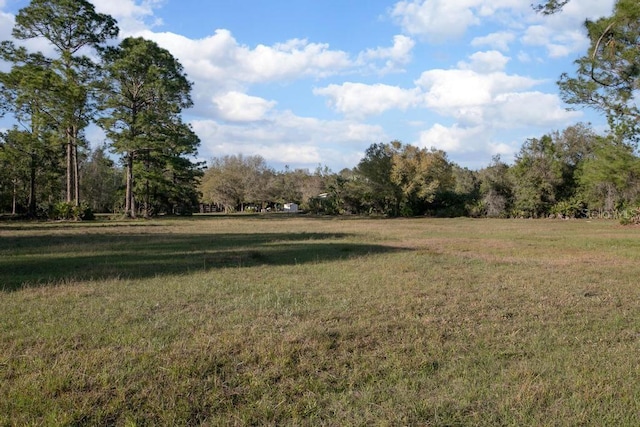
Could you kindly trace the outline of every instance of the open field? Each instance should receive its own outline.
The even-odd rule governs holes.
[[[623,227],[612,221],[312,218],[275,216],[200,217],[149,221],[77,223],[0,223],[0,402],[0,425],[594,425],[640,425],[640,227]]]

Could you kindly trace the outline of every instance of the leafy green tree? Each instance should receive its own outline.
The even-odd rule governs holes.
[[[156,134],[157,142],[154,148],[142,151],[134,167],[134,173],[135,177],[133,191],[140,203],[142,212],[148,217],[158,213],[189,214],[196,210],[199,202],[199,194],[197,190],[197,184],[202,174],[202,164],[191,160],[197,154],[197,150],[200,140],[190,127],[182,122],[178,116],[172,121],[167,122]]]
[[[244,211],[245,204],[250,203],[261,204],[270,197],[268,187],[273,173],[261,156],[244,156],[240,154],[214,158],[205,172],[200,187],[204,201],[208,203],[215,203],[223,205],[226,213],[237,210]]]
[[[362,193],[363,203],[370,205],[372,213],[380,213],[395,216],[399,215],[402,198],[402,189],[397,183],[392,180],[393,158],[397,151],[397,146],[402,145],[397,141],[388,144],[382,143],[376,143],[371,145],[365,152],[364,158],[360,161],[355,170],[356,174],[362,177],[360,184],[362,187]]]
[[[59,81],[56,74],[47,67],[47,62],[41,54],[28,54],[25,49],[16,49],[4,42],[0,47],[0,57],[14,63],[11,72],[0,72],[0,116],[9,113],[18,124],[4,136],[3,155],[7,163],[6,174],[12,176],[14,195],[13,211],[15,211],[19,182],[28,183],[27,212],[29,216],[36,216],[38,181],[42,181],[47,172],[55,172],[58,166],[56,151],[52,143],[55,123],[51,118],[55,103],[50,91]],[[46,178],[53,179],[52,175]]]
[[[93,5],[85,0],[32,0],[29,5],[18,12],[12,34],[16,39],[23,40],[37,38],[45,38],[54,48],[58,56],[48,60],[50,69],[59,77],[60,83],[53,87],[51,93],[56,96],[56,109],[51,109],[51,115],[56,121],[59,133],[62,135],[66,152],[66,199],[69,204],[73,200],[76,205],[80,203],[79,184],[79,169],[78,148],[82,143],[81,132],[88,124],[93,114],[90,92],[90,83],[95,75],[95,63],[86,55],[89,49],[100,49],[106,41],[117,36],[119,30],[115,21],[111,16],[97,13]],[[10,43],[7,48],[12,48]]]
[[[523,145],[510,172],[513,176],[514,188],[514,206],[519,215],[530,217],[539,217],[548,214],[557,200],[558,188],[563,184],[563,163],[559,160],[555,145],[550,135],[544,135],[541,139],[534,138],[527,140]]]
[[[298,169],[292,170],[286,165],[285,170],[280,172],[275,172],[268,180],[268,186],[269,188],[267,197],[262,199],[269,199],[280,204],[289,203],[294,203],[301,204],[303,200],[302,185],[307,179],[308,175],[307,171]]]
[[[481,201],[474,214],[480,216],[484,214],[489,217],[504,217],[509,216],[513,203],[513,198],[514,188],[510,172],[510,167],[502,161],[498,154],[492,158],[491,164],[478,172],[480,183],[480,193]]]
[[[200,141],[188,125],[182,122],[180,115],[183,109],[192,106],[190,94],[191,86],[180,63],[166,50],[161,48],[154,42],[140,38],[127,38],[116,48],[108,49],[104,55],[105,80],[101,87],[101,108],[105,115],[98,121],[111,141],[113,150],[123,157],[126,171],[125,214],[130,217],[136,217],[136,200],[141,201],[144,215],[148,216],[154,213],[159,195],[171,190],[171,197],[164,202],[181,204],[179,194],[186,189],[196,189],[199,165],[183,160],[195,154]],[[186,194],[186,199],[192,201],[194,192]]]
[[[365,200],[365,193],[367,193],[367,184],[363,176],[359,174],[354,170],[346,168],[337,173],[332,173],[326,168],[323,170],[317,170],[311,178],[315,189],[312,195],[306,200],[305,209],[313,213],[333,215],[342,214],[368,214],[375,213],[369,199]]]
[[[557,161],[561,164],[562,182],[556,187],[556,197],[559,202],[569,202],[569,207],[574,206],[576,209],[584,204],[584,200],[581,200],[580,189],[580,176],[584,169],[585,162],[593,157],[598,138],[589,125],[580,123],[569,127],[561,132],[555,132],[551,133]]]
[[[443,151],[422,149],[411,145],[402,145],[394,142],[395,151],[392,160],[391,181],[401,189],[402,195],[403,215],[409,215],[422,214],[426,210],[426,206],[433,203],[438,195],[453,189],[454,181],[451,164]]]
[[[613,138],[601,138],[596,141],[592,156],[585,160],[579,179],[584,197],[589,204],[589,209],[611,211],[640,202],[640,160],[635,154],[633,149],[627,144],[621,143]]]
[[[113,212],[118,201],[119,193],[123,183],[123,172],[107,154],[108,150],[107,146],[102,146],[93,150],[87,160],[82,163],[80,171],[81,177],[82,192],[89,205],[93,212]]]
[[[564,100],[571,104],[586,106],[604,114],[607,118],[612,132],[619,140],[636,145],[640,136],[640,109],[638,96],[640,85],[640,3],[636,0],[618,0],[615,5],[613,15],[594,21],[587,20],[585,24],[591,43],[589,50],[586,55],[576,61],[577,69],[576,74],[573,78],[564,72],[558,83]]]
[[[439,196],[439,200],[435,210],[436,215],[443,216],[481,216],[477,209],[480,198],[480,180],[478,172],[452,163],[453,186],[450,190],[442,192]]]

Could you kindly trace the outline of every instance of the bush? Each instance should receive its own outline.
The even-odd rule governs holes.
[[[82,203],[78,206],[72,203],[64,202],[59,202],[54,205],[50,211],[50,218],[57,220],[92,220],[96,218],[88,204]]]
[[[555,204],[551,209],[551,213],[560,217],[567,218],[578,218],[583,216],[586,205],[582,200],[577,198],[573,198],[573,199],[561,201]]]
[[[640,207],[636,207],[638,208],[629,209],[629,214],[627,215],[623,215],[621,219],[620,218],[620,223],[623,225],[640,225]]]

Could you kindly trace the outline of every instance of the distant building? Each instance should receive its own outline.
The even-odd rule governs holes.
[[[297,213],[298,211],[298,205],[295,203],[285,203],[284,206],[284,211],[290,213]]]

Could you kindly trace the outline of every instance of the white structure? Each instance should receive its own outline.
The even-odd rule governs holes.
[[[284,211],[290,213],[297,213],[298,211],[298,205],[295,203],[285,203],[284,206]]]

